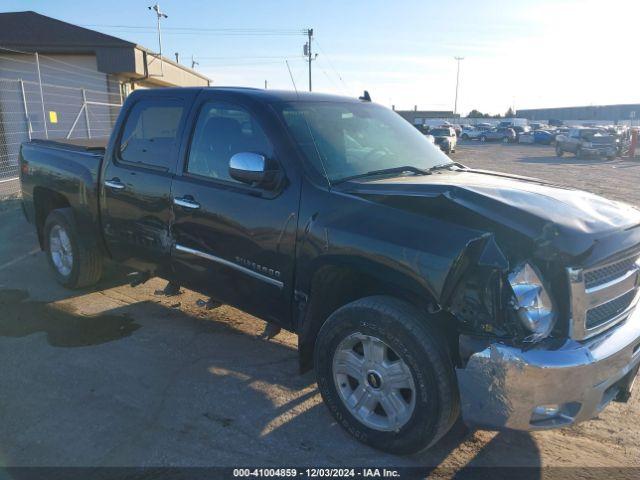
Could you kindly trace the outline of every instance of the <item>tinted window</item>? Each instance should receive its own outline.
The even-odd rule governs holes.
[[[176,149],[178,129],[183,112],[182,101],[169,99],[166,100],[142,100],[134,104],[126,121],[120,142],[119,151],[120,159],[124,161],[169,169],[176,161]]]
[[[229,161],[234,154],[242,152],[251,152],[261,154],[268,158],[273,157],[273,150],[266,136],[252,115],[241,107],[219,102],[207,102],[201,110],[195,128],[189,153],[187,172],[194,174],[224,181],[240,183],[230,177],[229,172]]]

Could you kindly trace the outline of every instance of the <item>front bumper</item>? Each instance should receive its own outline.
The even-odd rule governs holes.
[[[463,419],[467,424],[492,429],[538,430],[565,426],[595,417],[611,401],[617,397],[624,400],[640,364],[640,308],[636,308],[625,322],[598,336],[583,342],[568,340],[561,346],[555,349],[548,349],[538,346],[527,350],[496,343],[479,352],[472,354],[464,368],[457,369]],[[553,407],[544,415],[539,414],[547,407]]]
[[[596,147],[588,148],[582,147],[580,151],[586,155],[593,156],[612,156],[616,155],[616,149],[613,145],[612,147]]]

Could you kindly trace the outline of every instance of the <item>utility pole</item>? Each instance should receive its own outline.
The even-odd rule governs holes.
[[[169,18],[166,14],[162,12],[158,3],[157,3],[152,6],[149,6],[148,9],[155,11],[157,20],[158,43],[159,47],[160,64],[161,70],[161,75],[163,75],[162,49],[161,26],[159,21],[163,18]]]
[[[317,53],[313,57],[312,50],[312,46],[313,28],[307,30],[308,42],[304,46],[303,50],[304,54],[307,58],[308,62],[308,77],[309,91],[312,92],[312,61],[317,57]]]
[[[454,58],[457,62],[457,66],[456,85],[455,95],[454,110],[454,115],[458,114],[457,113],[458,95],[459,81],[460,65],[460,61],[464,60],[464,57],[454,57]]]

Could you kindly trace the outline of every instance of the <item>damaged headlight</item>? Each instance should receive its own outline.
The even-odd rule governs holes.
[[[555,325],[556,317],[551,298],[544,286],[540,276],[532,265],[528,263],[522,263],[507,277],[514,295],[514,306],[518,318],[527,331],[532,333],[525,340],[533,342],[547,337]]]

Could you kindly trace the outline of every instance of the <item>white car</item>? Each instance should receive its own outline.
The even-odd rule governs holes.
[[[464,140],[477,139],[481,136],[481,134],[487,130],[486,128],[477,128],[473,127],[475,128],[469,128],[463,129],[461,133],[460,138]]]
[[[535,143],[535,139],[533,133],[534,132],[522,132],[518,137],[518,143],[528,144],[532,144]]]

